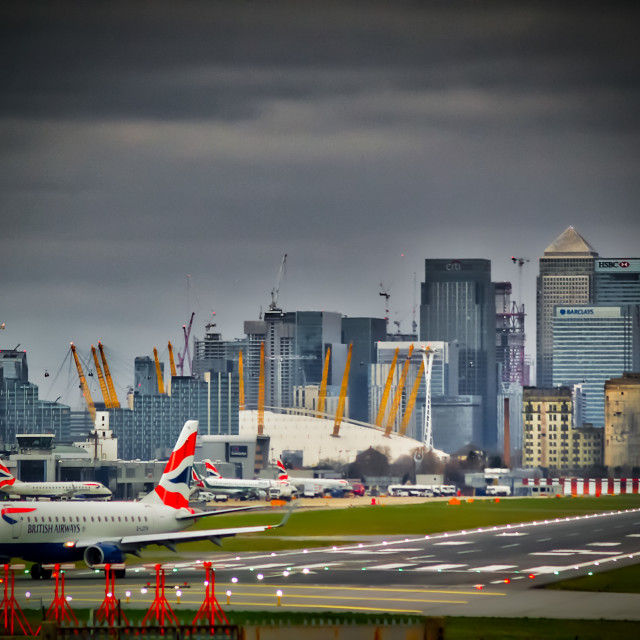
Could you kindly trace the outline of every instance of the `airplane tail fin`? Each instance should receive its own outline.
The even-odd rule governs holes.
[[[204,488],[204,483],[195,468],[194,466],[191,471],[192,475],[192,480],[195,486],[200,488]]]
[[[221,477],[221,476],[214,464],[213,464],[211,460],[207,459],[204,460],[206,470],[210,476]]]
[[[289,477],[288,472],[286,468],[280,459],[278,459],[277,462],[277,466],[280,472],[279,477],[278,475],[278,480],[288,480]]]
[[[5,465],[0,461],[0,490],[8,490],[6,488],[16,483],[16,479]]]
[[[177,509],[188,508],[190,489],[198,424],[197,420],[190,420],[185,423],[176,443],[173,451],[166,465],[160,481],[153,491],[146,495],[141,501],[157,504],[162,504]]]

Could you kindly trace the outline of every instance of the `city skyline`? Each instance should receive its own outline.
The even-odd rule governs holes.
[[[513,298],[526,304],[527,354],[535,354],[535,280],[543,250],[570,224],[604,257],[637,257],[640,129],[638,48],[634,27],[640,9],[622,1],[575,10],[573,3],[542,2],[528,8],[504,1],[488,5],[429,2],[418,5],[384,2],[363,14],[360,2],[309,4],[280,1],[264,6],[254,3],[153,3],[111,3],[97,6],[60,2],[32,5],[7,1],[0,10],[0,45],[6,65],[0,107],[0,210],[2,217],[0,307],[0,347],[28,349],[30,377],[46,400],[61,394],[49,385],[73,342],[84,352],[99,341],[120,358],[110,363],[119,391],[132,382],[133,358],[181,344],[181,328],[195,310],[194,335],[202,337],[214,310],[224,340],[242,337],[242,324],[268,308],[284,253],[288,255],[286,272],[280,283],[279,304],[286,310],[334,310],[349,316],[385,316],[383,288],[389,293],[390,329],[409,333],[427,258],[482,258],[492,260],[492,280],[513,282]],[[528,259],[520,269],[511,262],[512,255]]]

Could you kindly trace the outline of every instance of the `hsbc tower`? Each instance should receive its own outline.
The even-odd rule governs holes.
[[[598,258],[595,261],[594,293],[595,291],[594,302],[598,305],[617,305],[640,304],[640,258]]]

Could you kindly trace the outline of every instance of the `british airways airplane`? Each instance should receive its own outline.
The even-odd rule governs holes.
[[[12,557],[35,563],[30,570],[33,579],[49,578],[52,572],[41,565],[83,560],[87,566],[123,563],[127,554],[137,554],[143,547],[153,544],[163,545],[174,551],[176,543],[205,540],[219,544],[222,538],[239,534],[260,532],[285,525],[289,512],[279,524],[230,528],[183,531],[198,518],[247,509],[247,507],[195,513],[188,505],[198,421],[186,421],[159,483],[154,490],[138,502],[109,501],[104,503],[82,502],[37,502],[19,505],[9,502],[0,503],[0,564],[9,562]],[[117,571],[119,578],[124,575],[124,569]]]
[[[55,499],[62,498],[108,500],[112,497],[112,492],[100,482],[22,482],[16,479],[4,464],[0,461],[0,492],[27,498],[36,498],[43,497]]]
[[[223,478],[210,460],[204,460],[206,470],[209,475],[204,477],[198,474],[194,466],[192,472],[195,485],[205,490],[218,494],[226,495],[242,499],[265,499],[273,493],[279,497],[290,498],[295,491],[290,484],[286,472],[279,475],[277,480],[264,478],[252,479]]]

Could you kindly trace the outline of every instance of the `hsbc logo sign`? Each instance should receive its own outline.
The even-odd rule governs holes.
[[[622,260],[620,261],[598,261],[598,268],[604,269],[613,268],[630,268],[630,262]]]

